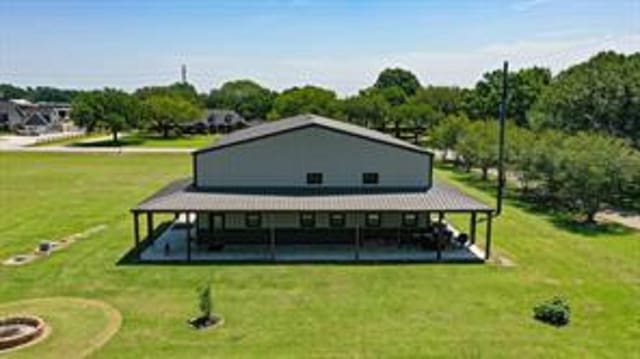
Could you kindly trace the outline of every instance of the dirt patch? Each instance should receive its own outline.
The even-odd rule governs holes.
[[[621,224],[628,227],[640,230],[640,214],[620,211],[614,210],[604,210],[606,211],[599,212],[596,216],[596,220],[602,221],[613,222]]]
[[[108,227],[105,225],[99,225],[90,228],[84,231],[67,236],[55,241],[47,241],[42,243],[30,253],[14,255],[3,261],[3,265],[14,266],[24,265],[39,259],[48,257],[53,252],[65,249],[77,241],[88,238],[97,233],[102,231]]]

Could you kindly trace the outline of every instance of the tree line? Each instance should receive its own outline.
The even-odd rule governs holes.
[[[551,129],[534,130],[509,123],[506,132],[505,162],[508,182],[515,184],[521,198],[537,206],[570,211],[581,215],[586,223],[594,223],[596,214],[606,206],[640,209],[640,152],[622,139],[601,133],[584,131],[573,133]],[[431,147],[439,150],[442,161],[450,162],[467,172],[477,169],[481,174],[481,178],[486,181],[498,165],[498,123],[494,121],[471,120],[465,116],[449,116],[434,128],[430,139]]]
[[[500,105],[503,77],[502,69],[489,71],[471,88],[424,85],[409,70],[389,67],[381,72],[373,84],[352,96],[341,98],[332,90],[312,85],[289,88],[279,93],[247,79],[230,81],[205,93],[199,93],[188,83],[145,87],[129,93],[116,89],[86,91],[62,90],[46,87],[22,89],[11,85],[0,85],[0,97],[25,98],[36,101],[72,101],[74,121],[90,130],[109,129],[117,142],[118,132],[129,129],[154,131],[166,137],[180,130],[180,124],[204,117],[204,108],[233,110],[247,119],[275,120],[303,113],[313,113],[389,132],[399,137],[409,134],[416,141],[438,149],[458,166],[466,170],[477,168],[486,180],[497,163],[497,135],[496,122]],[[640,53],[626,55],[613,52],[602,52],[555,75],[548,68],[536,67],[525,68],[507,73],[508,95],[507,118],[508,125],[508,164],[511,175],[516,177],[522,196],[535,202],[578,211],[590,222],[602,205],[626,205],[631,201],[640,202],[640,164],[637,151],[640,147]]]

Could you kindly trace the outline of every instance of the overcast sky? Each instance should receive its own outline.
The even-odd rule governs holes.
[[[632,53],[640,50],[640,0],[543,0],[355,1],[305,0],[225,1],[41,0],[0,0],[0,81],[23,85],[47,85],[72,88],[119,87],[129,90],[149,84],[165,84],[179,80],[181,63],[188,66],[188,80],[202,92],[231,79],[250,78],[277,90],[297,85],[314,84],[334,89],[340,94],[350,94],[373,83],[377,74],[385,67],[402,66],[416,73],[423,84],[471,86],[485,71],[500,67],[502,60],[509,59],[513,67],[536,65],[549,66],[555,71],[587,58],[603,48]]]

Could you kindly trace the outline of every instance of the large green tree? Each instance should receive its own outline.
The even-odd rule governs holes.
[[[188,83],[177,82],[167,86],[150,86],[137,89],[134,94],[138,98],[143,101],[152,96],[167,96],[178,97],[188,101],[199,106],[202,105],[202,100],[194,86]]]
[[[171,131],[176,129],[179,125],[196,119],[203,114],[203,110],[198,106],[182,97],[166,95],[152,95],[143,101],[144,115],[145,120],[150,124],[150,128],[159,131],[164,138],[168,138]]]
[[[429,87],[419,88],[411,100],[412,102],[426,104],[430,106],[441,113],[445,116],[459,114],[464,110],[464,105],[465,91],[457,87],[441,86],[427,86]]]
[[[387,118],[390,110],[390,106],[384,97],[378,93],[369,93],[361,92],[359,95],[350,97],[342,101],[342,112],[348,122],[355,123],[367,127],[374,127],[378,128],[384,126],[385,119]]]
[[[551,80],[551,73],[549,69],[537,67],[522,69],[516,72],[509,72],[507,77],[508,95],[507,116],[521,126],[528,126],[528,120],[527,115]],[[472,91],[466,92],[466,106],[469,116],[476,119],[497,118],[499,114],[503,84],[503,70],[495,70],[484,74],[482,79],[477,83]]]
[[[406,96],[410,96],[414,95],[421,85],[416,76],[411,72],[407,70],[399,68],[387,68],[380,73],[373,87],[381,90],[396,87],[400,88]]]
[[[265,119],[272,108],[276,93],[250,80],[239,80],[227,82],[220,88],[212,90],[207,98],[207,107],[212,108],[227,109],[235,111],[246,119]]]
[[[572,209],[585,216],[585,222],[594,223],[597,212],[602,209],[604,204],[615,202],[623,189],[633,181],[636,174],[634,166],[638,164],[637,159],[638,154],[621,140],[597,134],[581,133],[575,136],[570,136],[565,139],[560,159],[560,167],[558,195],[568,208]]]
[[[99,128],[103,128],[107,129],[112,133],[113,141],[118,143],[118,133],[124,130],[138,126],[142,115],[140,103],[137,99],[123,91],[115,89],[106,88],[103,90],[99,90],[82,93],[75,97],[72,106],[72,111],[71,115],[76,124],[85,127],[90,131]]]
[[[545,127],[562,129],[571,132],[596,130],[626,139],[637,147],[640,147],[640,53],[629,55],[618,54],[611,52],[602,52],[584,63],[572,67],[560,73],[542,95],[532,112],[531,120],[534,127]]]
[[[334,92],[323,88],[312,86],[300,87],[296,87],[283,91],[275,100],[271,111],[268,116],[269,119],[273,120],[300,114],[311,113],[329,117],[339,115],[340,105]]]

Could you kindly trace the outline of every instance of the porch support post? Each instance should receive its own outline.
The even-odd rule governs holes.
[[[357,224],[355,228],[355,239],[354,237],[355,243],[355,257],[354,257],[356,261],[360,259],[360,228],[358,224]]]
[[[269,213],[269,244],[271,260],[275,261],[276,259],[276,252],[275,254],[276,244],[275,232],[274,221],[274,217],[273,213]]]
[[[186,241],[186,249],[187,259],[186,257],[187,262],[191,262],[191,244],[192,240],[191,225],[191,214],[190,212],[186,212],[186,228],[187,232]]]
[[[153,212],[147,212],[147,236],[148,238],[152,238],[153,234],[153,230],[154,226],[153,221]]]
[[[485,256],[485,260],[487,260],[490,258],[491,248],[492,226],[492,214],[491,212],[487,212],[487,220],[486,235]]]
[[[471,214],[469,234],[470,234],[470,240],[471,244],[475,244],[476,240],[476,232],[477,218],[477,214],[474,210]]]
[[[135,248],[137,249],[139,245],[140,241],[139,228],[139,213],[134,211],[133,215],[134,235],[134,240]]]
[[[438,215],[438,223],[439,223],[436,243],[437,251],[437,260],[440,261],[442,260],[442,245],[444,234],[444,227],[443,223],[444,217],[444,212],[439,212]]]

